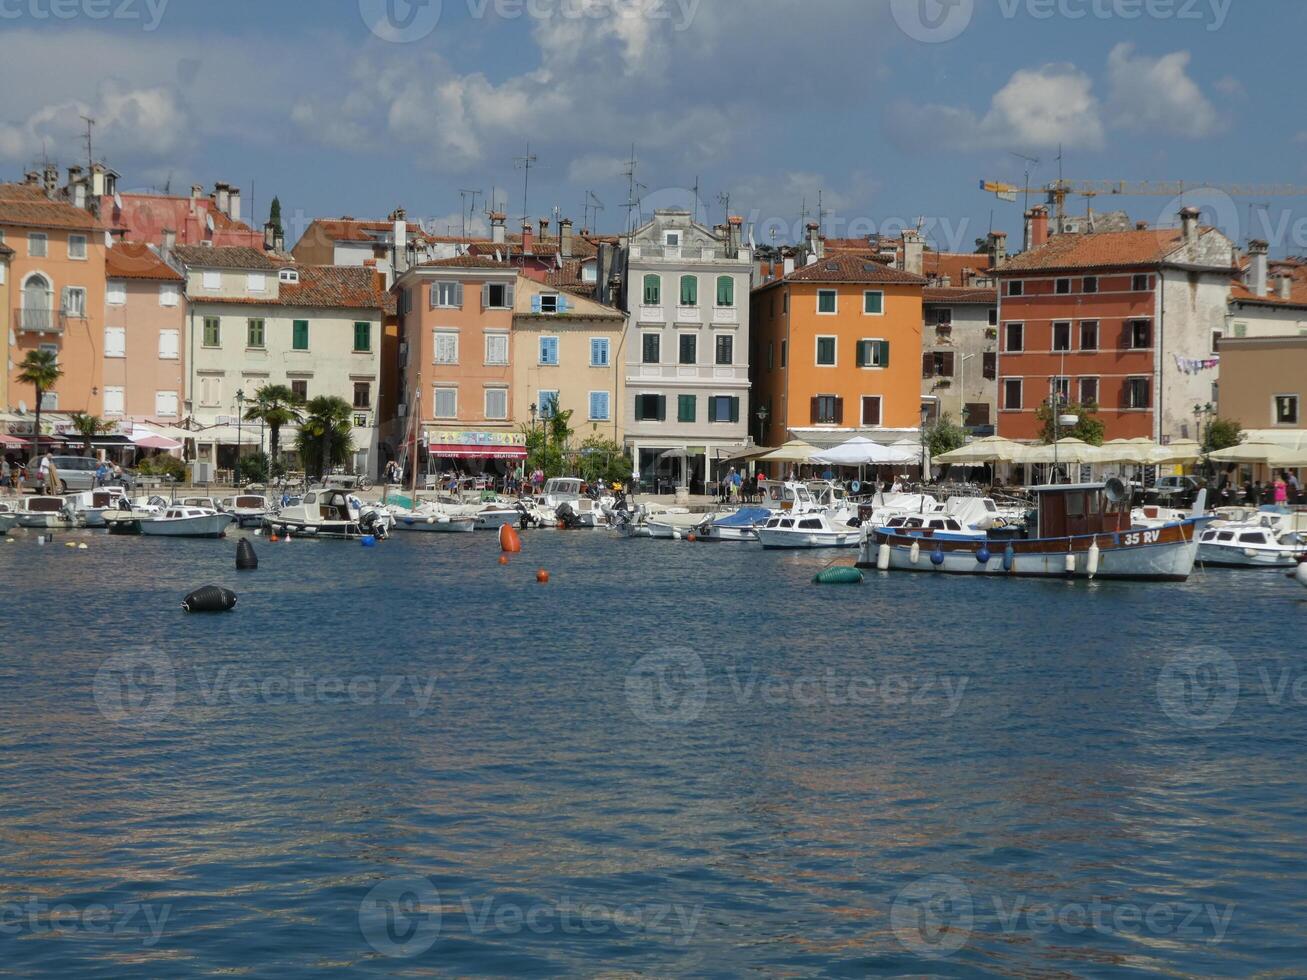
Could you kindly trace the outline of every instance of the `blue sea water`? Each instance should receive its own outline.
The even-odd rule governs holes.
[[[1281,976],[1307,971],[1307,656],[1307,593],[1278,573],[1199,572],[1185,585],[1043,582],[871,573],[863,586],[813,586],[811,578],[830,556],[548,531],[525,534],[525,551],[502,566],[494,535],[406,535],[378,546],[254,538],[260,569],[236,573],[233,543],[69,535],[44,548],[23,532],[0,550],[0,961],[6,974],[34,976],[604,975]],[[185,615],[178,604],[185,592],[208,582],[236,589],[240,603],[229,615]]]

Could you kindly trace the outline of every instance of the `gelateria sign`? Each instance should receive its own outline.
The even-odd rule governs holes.
[[[475,457],[497,459],[522,459],[526,457],[526,437],[524,433],[513,432],[427,430],[427,443],[430,454],[436,456],[467,458]]]

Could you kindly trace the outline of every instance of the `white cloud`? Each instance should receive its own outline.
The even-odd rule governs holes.
[[[1187,73],[1191,53],[1179,51],[1156,58],[1135,54],[1132,43],[1120,43],[1109,54],[1107,69],[1110,110],[1115,123],[1125,128],[1198,138],[1210,135],[1221,128],[1220,115]]]

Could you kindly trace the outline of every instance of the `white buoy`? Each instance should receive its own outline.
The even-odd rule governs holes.
[[[1072,553],[1068,553],[1065,557],[1065,571],[1069,574],[1073,574],[1076,569],[1076,556]]]
[[[910,549],[910,560],[913,565],[918,564],[920,556],[920,545],[915,539]]]
[[[66,542],[65,545],[66,547],[76,549],[78,544],[75,542]]]
[[[78,550],[88,550],[89,546],[85,543],[81,543],[77,545]]]
[[[878,549],[877,564],[877,569],[883,571],[889,569],[890,564],[891,550],[888,543],[881,543]]]
[[[429,525],[435,525],[436,521],[434,516],[428,516],[426,519],[426,523]]]
[[[681,540],[681,532],[677,529],[673,529],[672,536],[674,540]]]
[[[1098,572],[1100,560],[1101,551],[1095,539],[1088,550],[1087,565],[1088,578],[1093,579]]]
[[[1295,572],[1295,577],[1298,582],[1305,587],[1307,587],[1307,560],[1300,561]]]

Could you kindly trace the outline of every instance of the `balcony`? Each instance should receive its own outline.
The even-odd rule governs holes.
[[[18,329],[23,332],[60,334],[64,332],[66,315],[62,310],[53,310],[46,308],[26,308],[20,307],[15,310],[14,319]]]

